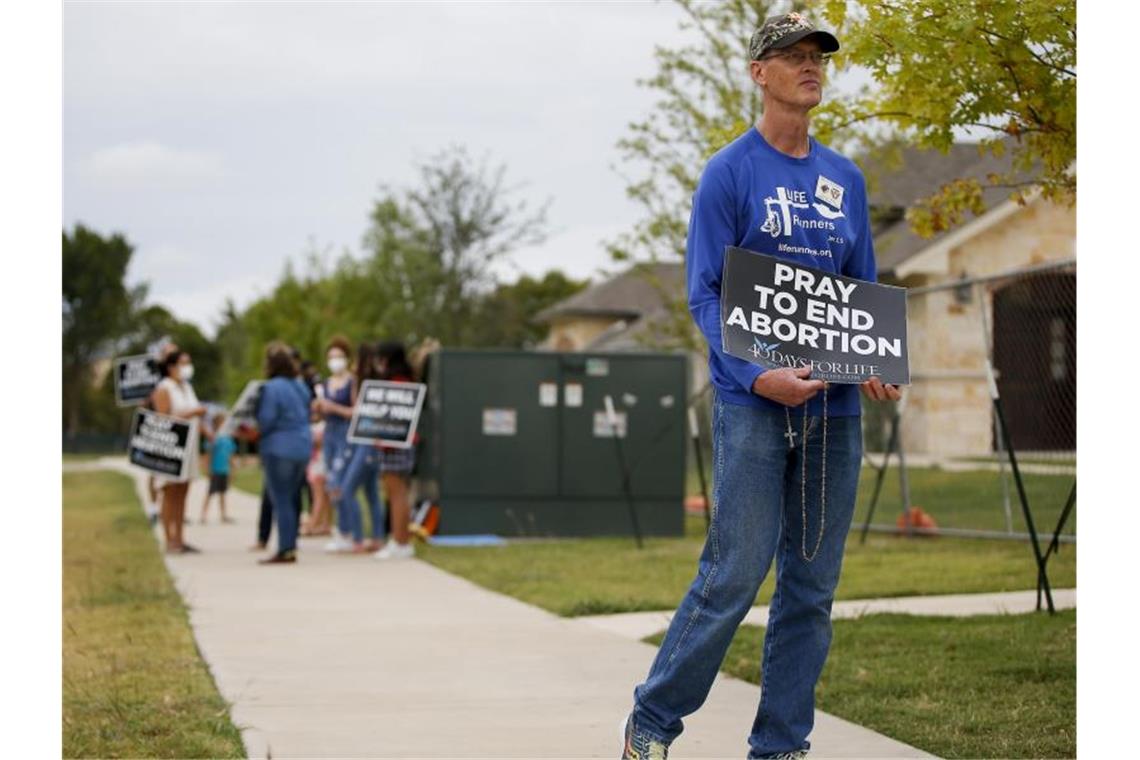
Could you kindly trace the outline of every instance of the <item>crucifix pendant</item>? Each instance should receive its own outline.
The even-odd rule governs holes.
[[[797,434],[789,427],[783,435],[788,439],[789,449],[793,449],[795,445],[794,438]]]

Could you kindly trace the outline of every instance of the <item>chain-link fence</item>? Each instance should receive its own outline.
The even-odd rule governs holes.
[[[984,278],[962,279],[951,284],[908,289],[908,325],[912,383],[900,405],[866,404],[864,422],[867,465],[860,487],[858,521],[873,517],[873,530],[936,526],[943,533],[999,537],[1023,537],[1027,529],[1020,498],[1022,487],[1037,531],[1047,542],[1065,514],[1062,541],[1075,541],[1076,518],[1070,502],[1075,498],[1076,458],[1076,263],[1071,259]],[[1003,431],[990,391],[986,363],[992,365],[1007,430]],[[1006,441],[1017,458],[1021,489],[1013,473]]]

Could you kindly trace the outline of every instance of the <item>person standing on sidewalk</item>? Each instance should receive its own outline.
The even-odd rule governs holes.
[[[726,245],[767,252],[807,266],[867,281],[876,280],[864,178],[854,163],[809,137],[809,112],[820,103],[826,62],[840,44],[832,34],[818,30],[798,13],[769,18],[750,40],[750,75],[764,97],[760,122],[710,158],[695,193],[687,240],[687,283],[690,312],[709,343],[709,367],[714,389],[712,420],[715,470],[712,520],[696,577],[678,609],[645,681],[634,689],[634,708],[623,724],[623,758],[662,758],[683,728],[682,718],[696,711],[704,701],[735,633],[775,558],[777,578],[764,642],[760,705],[748,739],[750,758],[803,757],[810,747],[815,690],[831,641],[830,613],[855,500],[862,450],[859,394],[852,385],[829,385],[810,378],[810,368],[766,369],[723,353],[720,317],[721,275]],[[874,400],[899,399],[899,391],[872,378],[861,390]]]
[[[206,408],[200,404],[191,383],[195,371],[189,352],[174,350],[167,354],[161,365],[163,378],[157,386],[152,396],[154,410],[159,413],[185,420],[198,420],[206,414]],[[167,553],[174,554],[198,553],[198,549],[183,541],[183,528],[185,521],[186,501],[190,484],[197,476],[198,455],[195,447],[191,457],[187,477],[155,476],[155,482],[162,494],[161,518],[163,526]],[[196,447],[198,439],[196,432],[191,438],[190,446]]]
[[[213,429],[208,446],[210,469],[209,489],[202,504],[200,522],[206,524],[208,505],[211,497],[217,493],[221,522],[226,523],[235,522],[226,514],[225,495],[228,490],[230,473],[234,456],[237,449],[237,443],[232,435],[220,433],[225,420],[225,414],[217,413],[212,420]]]
[[[415,447],[399,448],[380,444],[380,468],[384,491],[389,507],[391,530],[389,539],[373,556],[379,560],[410,559],[416,555],[409,528],[411,513],[409,494],[411,475],[415,466]],[[414,382],[413,371],[407,358],[404,345],[397,341],[385,341],[377,347],[381,380],[409,383]]]
[[[256,411],[260,437],[260,452],[264,473],[265,490],[271,503],[278,528],[278,551],[271,557],[261,560],[262,564],[295,563],[299,514],[296,505],[312,445],[309,423],[310,396],[307,387],[298,379],[299,369],[287,345],[274,341],[266,349],[266,374],[268,379],[262,387]]]
[[[380,548],[384,530],[379,484],[380,468],[378,451],[372,445],[348,442],[346,438],[346,446],[331,474],[329,493],[332,500],[337,503],[339,534],[326,547],[327,552],[363,554],[374,552]],[[366,341],[359,344],[351,399],[347,409],[351,419],[351,410],[356,403],[364,381],[380,379],[375,345]],[[371,539],[364,544],[362,511],[355,492],[362,486],[364,490],[370,514]],[[325,405],[336,412],[340,405]]]

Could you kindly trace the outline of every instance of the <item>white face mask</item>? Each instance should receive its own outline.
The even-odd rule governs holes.
[[[328,366],[331,372],[335,374],[338,374],[344,371],[347,367],[347,360],[342,357],[332,357],[328,359]]]
[[[193,379],[194,371],[194,366],[190,364],[180,366],[179,370],[181,379],[184,381],[188,382]]]

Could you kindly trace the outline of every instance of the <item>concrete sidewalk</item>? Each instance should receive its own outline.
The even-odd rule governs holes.
[[[956,617],[980,615],[1017,614],[1032,612],[1036,605],[1036,591],[1019,591],[1013,592],[906,597],[839,601],[833,602],[832,619],[857,618],[867,614],[884,613]],[[635,640],[639,640],[667,629],[672,617],[673,612],[651,611],[574,618],[580,623]],[[1076,608],[1076,589],[1052,589],[1055,610]],[[769,609],[764,604],[751,609],[744,619],[745,624],[764,626],[767,622]]]
[[[647,673],[656,649],[576,620],[563,618],[479,587],[418,560],[385,565],[367,556],[331,556],[320,551],[325,539],[302,539],[300,562],[291,566],[258,566],[249,546],[254,539],[258,499],[233,489],[226,500],[235,525],[212,524],[196,524],[206,484],[199,480],[190,490],[186,538],[204,553],[166,557],[167,566],[187,604],[196,641],[241,732],[250,758],[412,757],[549,758],[618,757],[620,722],[630,708],[633,688]],[[744,757],[759,696],[759,687],[720,675],[703,709],[686,721],[686,732],[672,745],[671,758]],[[851,723],[817,712],[812,757],[926,757],[930,755]],[[133,472],[142,499],[146,478]],[[130,472],[122,459],[110,465]]]

